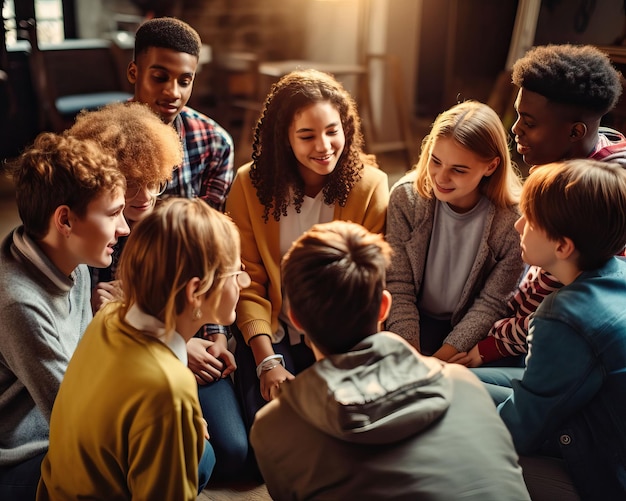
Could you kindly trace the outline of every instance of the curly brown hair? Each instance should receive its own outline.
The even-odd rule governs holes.
[[[72,127],[66,131],[64,135],[82,139],[89,139],[94,141],[118,160],[118,167],[129,184],[147,185],[152,183],[159,184],[171,179],[173,169],[182,162],[182,145],[179,137],[174,128],[165,124],[147,105],[136,102],[110,104],[96,111],[84,111],[80,113]]]
[[[26,232],[32,239],[39,240],[44,238],[48,230],[51,216],[59,206],[66,205],[81,218],[86,215],[88,204],[103,193],[113,193],[117,190],[123,192],[126,188],[124,177],[117,167],[116,159],[109,153],[105,151],[95,142],[46,132],[38,135],[31,146],[17,159],[9,165],[14,179],[18,211]]]
[[[304,182],[297,168],[297,161],[287,139],[290,126],[297,112],[308,105],[323,102],[330,102],[338,110],[345,137],[345,145],[336,167],[328,178],[323,190],[324,202],[330,205],[336,203],[343,207],[351,190],[361,177],[364,161],[375,164],[374,156],[362,154],[363,138],[360,121],[354,99],[332,75],[310,69],[291,72],[273,85],[265,101],[263,110],[255,128],[250,176],[260,202],[264,207],[264,220],[268,221],[270,212],[276,221],[287,214],[287,207],[293,202],[296,212],[300,212],[304,198]],[[290,200],[290,187],[294,190],[294,199]]]

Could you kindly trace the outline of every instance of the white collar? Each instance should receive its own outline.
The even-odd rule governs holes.
[[[177,331],[173,330],[165,332],[165,324],[158,319],[144,312],[135,304],[129,309],[125,317],[125,321],[134,328],[154,335],[154,337],[170,348],[177,358],[186,366],[188,361],[187,356],[186,342],[182,336]]]

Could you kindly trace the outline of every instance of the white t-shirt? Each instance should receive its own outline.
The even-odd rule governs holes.
[[[300,213],[297,213],[293,205],[288,206],[287,216],[282,216],[279,222],[280,250],[282,257],[290,249],[294,241],[316,224],[329,222],[333,220],[334,212],[334,205],[328,205],[324,203],[323,191],[321,191],[313,198],[305,196],[303,202]],[[289,332],[290,344],[294,345],[300,343],[303,333],[294,327],[289,320],[287,314],[287,309],[288,305],[287,298],[284,297],[281,311],[279,315],[279,323],[275,338],[276,342],[282,340],[285,334],[283,324],[287,325]]]

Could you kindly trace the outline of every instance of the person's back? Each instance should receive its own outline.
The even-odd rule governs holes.
[[[129,499],[133,496],[149,496],[157,493],[165,499],[188,499],[196,496],[197,490],[189,485],[197,485],[197,463],[202,451],[202,440],[188,440],[187,447],[180,455],[172,454],[171,444],[182,440],[185,432],[191,436],[200,414],[193,376],[166,344],[154,336],[129,326],[119,319],[119,302],[104,307],[88,327],[69,366],[55,403],[51,425],[51,447],[42,466],[43,483],[39,490],[38,499],[75,499],[79,492],[111,501]],[[133,458],[149,447],[151,468],[141,468]],[[59,471],[71,472],[71,483]],[[128,464],[118,462],[119,458],[126,458]]]
[[[496,500],[520,500],[528,498],[509,435],[480,382],[465,368],[418,355],[405,341],[390,333],[379,333],[365,339],[347,353],[327,357],[282,386],[280,396],[259,411],[251,433],[251,440],[270,493],[274,499],[406,499],[450,500],[455,499]],[[280,439],[276,439],[273,430],[281,430]]]
[[[354,223],[337,221],[315,226],[296,241],[283,262],[283,276],[293,322],[304,327],[318,362],[281,386],[278,396],[257,413],[250,437],[263,476],[273,499],[428,499],[529,500],[511,439],[481,383],[465,368],[420,355],[402,338],[390,332],[377,332],[377,328],[387,315],[392,296],[382,288],[390,250],[380,235],[373,235]],[[323,328],[334,313],[336,328]]]

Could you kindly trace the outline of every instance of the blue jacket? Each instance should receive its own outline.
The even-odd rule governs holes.
[[[573,282],[545,298],[531,320],[528,339],[529,349],[526,369],[521,380],[512,381],[514,393],[499,406],[499,411],[510,431],[519,454],[545,453],[557,447],[567,464],[574,483],[583,499],[626,500],[626,261],[612,257],[601,269],[583,273]]]

